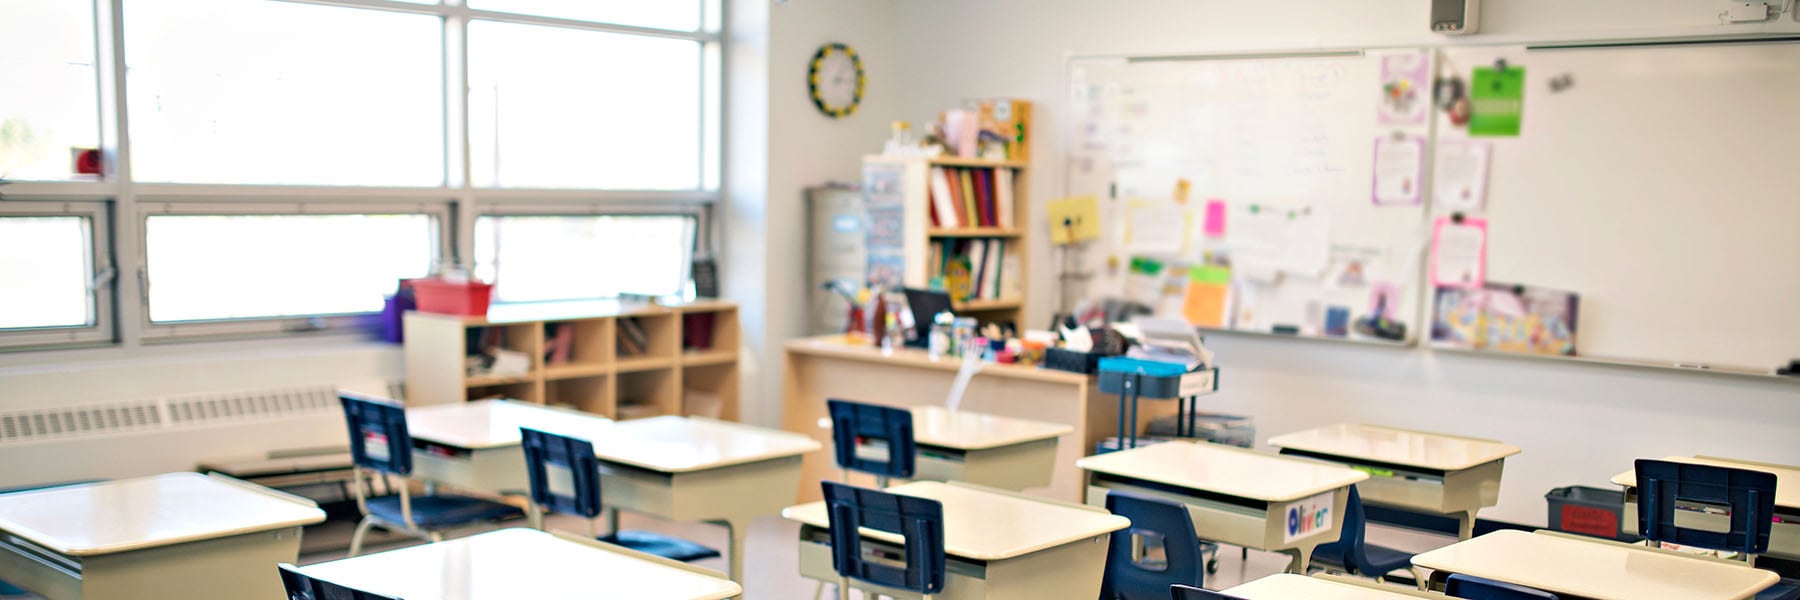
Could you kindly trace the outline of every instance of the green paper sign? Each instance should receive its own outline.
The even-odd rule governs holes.
[[[1520,132],[1525,84],[1525,69],[1521,67],[1508,67],[1503,70],[1497,70],[1491,67],[1476,67],[1473,73],[1470,88],[1470,105],[1471,113],[1468,127],[1470,136],[1507,137],[1517,137]]]

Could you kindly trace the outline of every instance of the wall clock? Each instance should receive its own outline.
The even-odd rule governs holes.
[[[860,104],[864,90],[865,74],[859,55],[849,46],[839,43],[830,43],[821,46],[811,60],[808,79],[809,92],[814,105],[824,114],[833,118],[841,118],[853,113]]]

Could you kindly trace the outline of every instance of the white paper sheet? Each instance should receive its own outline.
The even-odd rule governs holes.
[[[1434,167],[1434,208],[1444,212],[1471,212],[1484,210],[1491,145],[1487,142],[1462,140],[1441,140],[1437,145]]]
[[[1187,213],[1182,205],[1171,202],[1155,202],[1131,205],[1127,209],[1129,222],[1127,231],[1128,239],[1127,250],[1134,255],[1175,255],[1181,252],[1186,245]]]
[[[1423,196],[1422,187],[1424,141],[1421,137],[1407,135],[1396,138],[1392,136],[1382,136],[1375,139],[1373,174],[1374,172],[1373,202],[1378,205],[1403,205],[1410,206],[1419,204]]]

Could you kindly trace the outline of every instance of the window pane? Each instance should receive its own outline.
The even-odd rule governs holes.
[[[74,178],[72,148],[97,148],[99,144],[98,119],[98,95],[95,71],[93,3],[64,0],[4,0],[0,2],[0,178],[24,180],[64,180]]]
[[[470,25],[470,114],[473,181],[479,186],[546,188],[678,190],[699,188],[701,163],[700,116],[700,49],[699,42],[493,22],[475,22]]]
[[[137,0],[127,3],[128,75],[134,176],[143,181],[214,183],[436,186],[445,182],[441,22],[438,17],[260,0]]]
[[[56,216],[52,217],[0,217],[0,283],[0,329],[94,326],[94,308],[87,287],[92,278],[91,225],[86,217]]]
[[[614,297],[621,294],[666,295],[682,292],[686,287],[694,238],[694,219],[684,216],[482,216],[476,222],[476,274],[495,283],[495,301],[520,302]]]
[[[398,279],[423,276],[431,270],[437,246],[437,226],[432,216],[403,214],[367,214],[355,215],[152,215],[146,222],[146,239],[150,318],[155,322],[278,317],[376,312],[381,309],[384,295],[393,293]]]
[[[698,0],[469,0],[468,5],[474,9],[516,13],[673,30],[692,31],[700,27],[700,4]]]

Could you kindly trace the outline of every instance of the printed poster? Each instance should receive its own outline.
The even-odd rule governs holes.
[[[1469,92],[1471,113],[1468,128],[1470,137],[1515,137],[1520,134],[1525,86],[1525,69],[1521,67],[1506,67],[1502,70],[1491,67],[1478,67],[1474,70]]]
[[[1424,125],[1429,113],[1430,89],[1429,72],[1430,63],[1428,50],[1385,56],[1382,60],[1382,80],[1381,99],[1378,110],[1378,122],[1383,125],[1400,126]]]
[[[1400,205],[1415,206],[1421,203],[1423,196],[1422,192],[1424,139],[1417,135],[1379,136],[1375,141],[1373,170],[1374,178],[1372,197],[1375,205]]]
[[[1484,210],[1491,147],[1491,143],[1482,141],[1441,140],[1437,145],[1434,175],[1433,208],[1445,212],[1478,212]]]
[[[1485,219],[1452,217],[1437,217],[1433,228],[1430,273],[1432,286],[1442,288],[1479,288],[1485,281],[1485,262],[1487,223]]]

